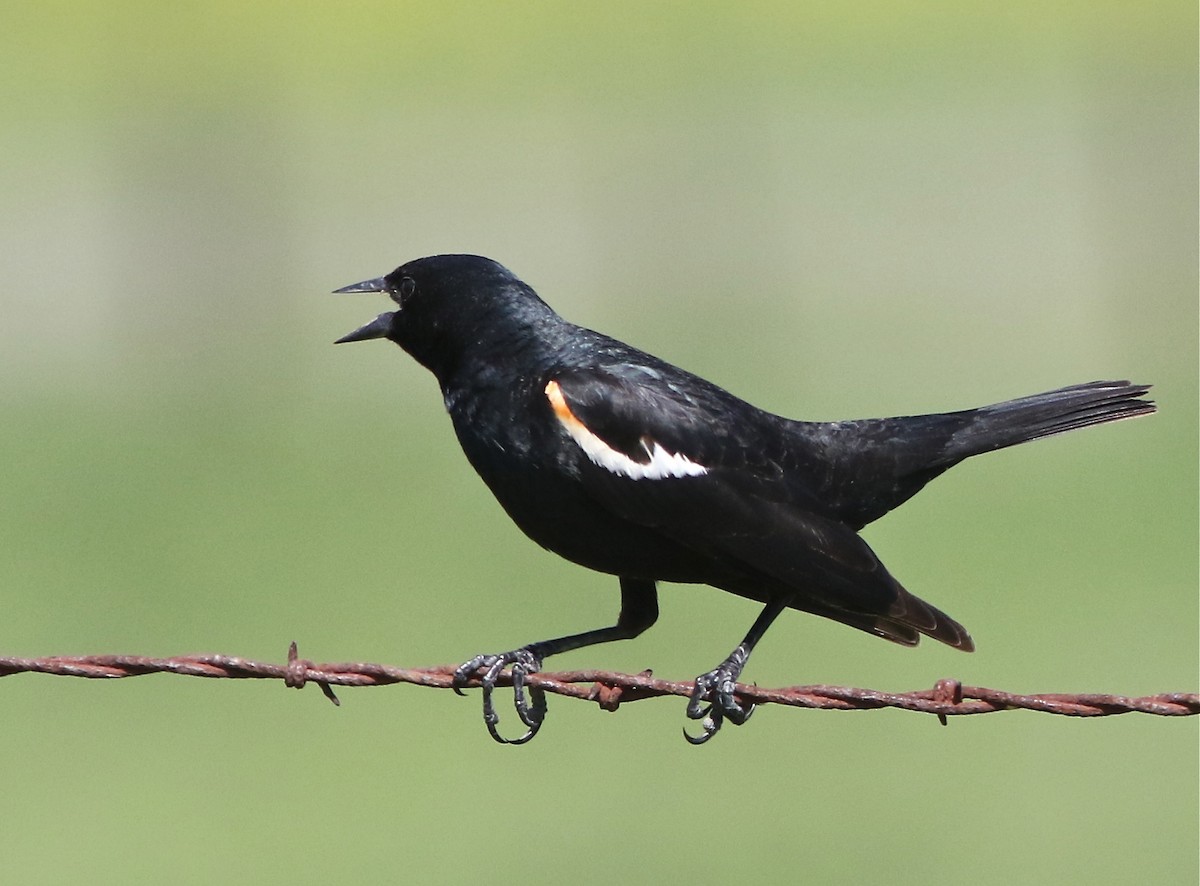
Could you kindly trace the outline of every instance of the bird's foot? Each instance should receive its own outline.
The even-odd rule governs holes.
[[[479,680],[483,696],[483,715],[486,727],[494,740],[502,744],[523,744],[533,738],[541,727],[547,709],[545,692],[537,687],[530,687],[526,697],[526,676],[541,669],[542,658],[528,647],[519,649],[503,653],[478,655],[456,668],[451,685],[456,693],[463,695],[462,689],[477,671],[483,670]],[[500,675],[509,665],[516,712],[527,731],[517,739],[506,739],[500,735],[497,728],[499,717],[494,707],[493,692]]]
[[[684,736],[691,744],[698,745],[705,743],[717,733],[726,720],[736,726],[744,724],[753,713],[754,704],[740,704],[735,696],[736,683],[748,657],[748,651],[739,646],[730,656],[716,668],[697,677],[686,711],[689,718],[701,721],[703,735],[693,736],[684,729]]]

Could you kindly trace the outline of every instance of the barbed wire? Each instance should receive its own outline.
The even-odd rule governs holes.
[[[988,688],[965,686],[953,679],[943,679],[926,691],[894,692],[826,685],[800,686],[775,689],[739,684],[735,693],[744,702],[832,710],[864,710],[891,708],[933,714],[945,725],[947,717],[1021,709],[1074,717],[1096,717],[1135,713],[1163,716],[1191,716],[1200,714],[1200,693],[1169,693],[1140,697],[1090,693],[1017,694]],[[333,686],[376,686],[403,683],[451,690],[455,666],[405,668],[365,662],[316,664],[298,657],[296,643],[291,643],[286,664],[264,663],[236,656],[207,653],[163,658],[131,655],[56,656],[25,658],[0,656],[0,678],[19,673],[38,673],[92,679],[114,679],[162,673],[217,679],[276,679],[297,690],[314,682],[334,704],[340,704]],[[694,684],[656,679],[649,671],[638,674],[591,670],[534,673],[525,677],[526,686],[553,694],[595,702],[604,710],[616,710],[620,704],[655,697],[672,696],[689,697]],[[498,685],[512,685],[507,672],[498,679]],[[480,682],[473,677],[466,685],[477,688]]]

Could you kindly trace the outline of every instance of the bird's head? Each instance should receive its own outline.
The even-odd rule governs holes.
[[[487,258],[471,255],[442,255],[418,259],[404,264],[387,275],[340,288],[335,293],[385,293],[397,306],[396,310],[383,313],[370,322],[337,340],[338,344],[386,337],[397,344],[441,378],[473,351],[486,350],[490,345],[503,348],[505,339],[517,337],[539,320],[556,316],[529,287],[499,263]]]

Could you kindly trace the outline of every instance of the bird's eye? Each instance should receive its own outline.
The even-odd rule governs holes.
[[[409,277],[405,277],[401,279],[399,287],[399,294],[402,299],[406,299],[412,295],[416,288],[415,281]]]

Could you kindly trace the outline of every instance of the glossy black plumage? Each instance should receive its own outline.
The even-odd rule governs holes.
[[[688,715],[705,719],[705,740],[727,719],[739,724],[750,714],[734,698],[733,685],[754,644],[782,607],[804,610],[906,645],[915,645],[922,634],[968,652],[974,645],[962,625],[900,587],[856,531],[908,499],[932,479],[967,457],[1051,434],[1155,411],[1143,385],[1097,381],[977,409],[934,415],[824,423],[794,421],[764,412],[705,380],[629,346],[561,319],[527,286],[500,265],[482,257],[447,255],[415,260],[378,279],[344,288],[338,292],[386,292],[399,306],[339,341],[387,337],[435,374],[460,443],[469,460],[518,526],[537,543],[575,563],[621,577],[623,615],[616,626],[474,659],[459,670],[459,682],[484,667],[485,715],[497,739],[490,691],[502,668],[512,665],[526,741],[541,723],[545,703],[535,693],[532,707],[523,699],[522,680],[546,655],[638,634],[656,618],[655,581],[703,583],[764,603],[767,607],[749,635],[723,664],[699,678]]]

